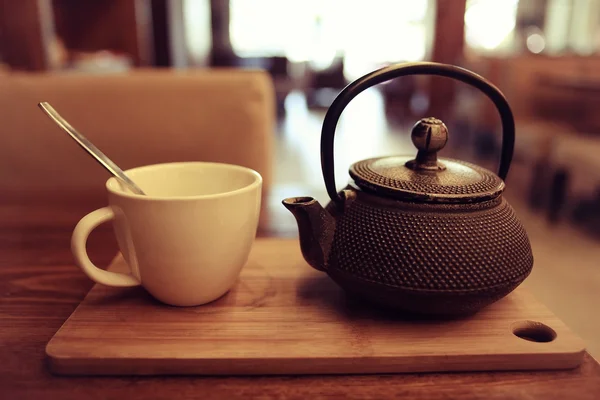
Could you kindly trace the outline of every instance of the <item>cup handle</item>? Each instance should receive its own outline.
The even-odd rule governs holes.
[[[101,224],[112,220],[115,216],[113,210],[109,207],[104,207],[88,214],[79,221],[73,232],[71,240],[71,249],[74,257],[77,264],[89,278],[98,283],[109,286],[118,287],[131,287],[140,285],[142,283],[133,276],[129,274],[120,273],[107,271],[99,268],[92,263],[86,251],[86,244],[91,231]]]

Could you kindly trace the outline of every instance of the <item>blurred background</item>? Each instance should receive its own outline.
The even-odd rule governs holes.
[[[265,199],[271,235],[296,236],[295,222],[279,202],[289,195],[311,195],[324,202],[328,200],[321,177],[319,146],[321,122],[329,104],[346,84],[366,73],[391,63],[427,60],[464,66],[486,77],[505,93],[516,117],[517,135],[514,161],[507,182],[506,195],[527,227],[537,260],[532,275],[524,284],[588,342],[592,355],[600,355],[600,322],[594,310],[600,300],[600,0],[373,0],[367,1],[318,0],[0,0],[0,108],[10,108],[19,90],[32,94],[37,84],[1,91],[21,79],[44,76],[68,81],[70,76],[88,77],[81,81],[123,77],[125,85],[142,75],[141,86],[151,87],[155,71],[175,75],[224,71],[261,71],[268,76],[273,103],[267,101],[273,124],[261,125],[261,138],[270,150],[251,154],[268,160],[269,194]],[[410,140],[410,127],[419,119],[430,115],[443,119],[450,129],[450,141],[442,156],[464,159],[496,170],[501,143],[499,119],[492,103],[473,89],[448,79],[417,76],[394,80],[365,91],[348,106],[340,122],[336,138],[336,172],[338,187],[348,179],[347,170],[352,162],[381,155],[415,152]],[[37,130],[25,126],[30,114],[41,115],[16,106],[0,115],[0,147],[5,147],[4,173],[46,168],[22,161],[31,153],[15,137],[17,130],[27,137]],[[35,183],[17,194],[18,184],[5,178],[2,185],[14,200],[9,208],[12,222],[31,214],[26,195],[39,192]],[[214,120],[214,126],[225,127],[230,136],[197,131],[193,134],[208,136],[206,144],[222,140],[224,149],[236,147],[235,135],[244,136],[244,128],[232,126],[226,117]],[[77,127],[110,150],[109,133],[82,117]],[[81,200],[66,223],[70,227],[96,204],[106,202],[102,192],[87,204]],[[204,118],[201,109],[210,99],[200,91],[187,119]],[[136,164],[117,149],[107,154],[126,167]],[[77,103],[93,100],[95,94],[80,83]],[[152,119],[158,114],[135,114],[135,101],[122,112]],[[126,143],[134,128],[112,138]],[[64,163],[63,175],[82,166]],[[45,91],[55,96],[60,106],[60,88]],[[156,106],[163,111],[170,99],[166,97]],[[80,151],[72,147],[64,147],[65,153]],[[227,101],[238,101],[235,94],[230,94]],[[50,125],[40,125],[57,136]],[[67,100],[59,111],[70,109]],[[5,124],[13,120],[16,131]],[[93,164],[81,155],[81,163]],[[157,144],[157,137],[144,138]],[[197,159],[210,159],[199,152]],[[193,96],[182,89],[182,96]],[[103,95],[110,100],[108,88]]]

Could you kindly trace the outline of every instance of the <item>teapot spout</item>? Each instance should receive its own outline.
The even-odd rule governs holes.
[[[294,216],[297,221],[299,233],[301,250],[304,258],[312,267],[323,272],[327,267],[327,262],[335,228],[335,219],[321,205],[317,200],[311,197],[294,197],[285,199],[281,202]]]

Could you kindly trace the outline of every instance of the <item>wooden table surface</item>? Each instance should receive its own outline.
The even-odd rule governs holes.
[[[45,398],[68,399],[206,398],[314,398],[325,397],[348,398],[404,398],[433,399],[437,398],[488,399],[600,399],[600,365],[586,353],[584,363],[576,370],[541,372],[461,373],[348,376],[246,377],[58,377],[49,374],[45,364],[45,345],[93,285],[73,264],[69,246],[71,228],[30,227],[26,228],[0,228],[0,399],[40,399]],[[116,252],[116,245],[109,228],[103,227],[93,233],[88,244],[91,258],[100,265],[107,265]],[[272,232],[261,228],[260,234]]]

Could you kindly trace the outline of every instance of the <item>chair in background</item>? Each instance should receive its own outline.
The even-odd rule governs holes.
[[[255,169],[264,178],[264,193],[268,192],[271,186],[275,114],[275,96],[271,78],[267,73],[255,70],[208,69],[181,72],[165,70],[135,70],[131,73],[108,75],[33,73],[4,73],[0,78],[0,187],[3,206],[0,210],[1,227],[59,225],[71,227],[86,213],[106,204],[105,181],[110,175],[40,111],[36,104],[46,100],[123,169],[144,165],[177,161],[206,161],[238,164]]]
[[[588,232],[600,237],[600,136],[593,134],[574,133],[572,134],[559,136],[552,150],[552,159],[549,171],[551,175],[551,184],[550,188],[551,202],[548,208],[548,220],[555,223],[563,219],[568,220]]]

